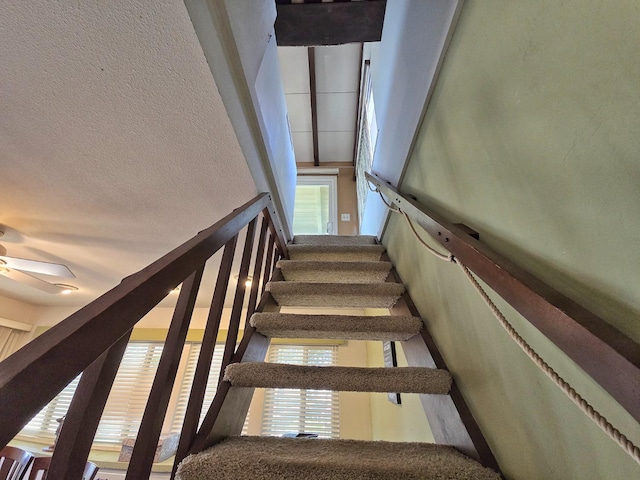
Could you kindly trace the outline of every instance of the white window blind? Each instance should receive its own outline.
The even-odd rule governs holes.
[[[103,444],[121,444],[125,438],[136,437],[163,349],[163,344],[159,342],[130,342],[127,347],[117,374],[96,433],[94,443]],[[22,431],[22,435],[47,439],[53,441],[58,424],[57,419],[66,415],[80,379],[79,375],[28,423]],[[183,352],[185,368],[179,370],[176,379],[177,399],[166,414],[170,419],[169,433],[177,433],[181,431],[190,392],[201,347],[201,343],[186,343]],[[199,423],[201,423],[215,395],[223,356],[224,344],[217,344],[213,356]],[[246,433],[247,421],[243,432]]]
[[[338,392],[325,390],[285,389],[266,389],[261,432],[263,435],[280,436],[284,434],[309,433],[314,433],[323,438],[339,438],[339,403]],[[268,362],[284,363],[300,365],[330,366],[337,363],[337,347],[329,346],[271,345],[268,358]]]
[[[197,363],[201,348],[201,343],[192,343],[186,345],[184,354],[188,355],[187,356],[186,366],[180,384],[180,389],[170,428],[171,433],[177,433],[181,431],[184,417],[186,410]],[[221,366],[224,348],[224,344],[217,344],[213,356],[204,398],[203,405],[199,420],[200,425],[215,395]]]
[[[127,347],[117,374],[95,437],[95,443],[120,444],[124,438],[136,436],[162,351],[163,343],[137,342],[131,342]],[[24,434],[53,439],[58,425],[56,419],[66,415],[81,376],[75,379],[26,425],[22,432]]]

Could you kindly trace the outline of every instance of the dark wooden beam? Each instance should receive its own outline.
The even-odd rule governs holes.
[[[367,0],[369,1],[347,2],[288,4],[277,4],[277,16],[275,24],[276,39],[279,46],[305,46],[336,45],[349,43],[370,42],[380,41],[382,33],[386,4],[386,0]]]
[[[401,193],[378,176],[367,173],[366,177],[392,202],[401,209],[507,302],[587,373],[640,423],[640,346],[604,320],[469,235],[468,231],[452,224],[439,214]]]
[[[310,87],[310,100],[312,123],[312,136],[313,148],[314,166],[319,166],[318,128],[317,113],[317,91],[315,67],[315,47],[308,47],[308,54],[309,75]]]

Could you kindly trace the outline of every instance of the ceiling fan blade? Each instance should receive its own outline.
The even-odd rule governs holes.
[[[60,264],[25,259],[7,256],[0,256],[0,264],[4,263],[6,268],[47,275],[68,278],[75,278],[75,276],[67,266]]]
[[[0,271],[0,275],[1,275],[17,282],[28,285],[44,292],[54,294],[62,292],[63,288],[57,286],[22,272],[14,270]]]

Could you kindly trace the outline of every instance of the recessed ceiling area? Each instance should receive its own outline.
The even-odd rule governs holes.
[[[312,89],[316,96],[317,122],[318,160],[319,164],[331,162],[346,162],[350,164],[353,160],[356,124],[358,105],[362,45],[353,43],[339,46],[302,47],[279,47],[278,51],[293,143],[297,163],[314,163],[314,133],[312,113]],[[315,90],[312,85],[312,77],[315,77]],[[310,48],[314,52],[310,63]]]

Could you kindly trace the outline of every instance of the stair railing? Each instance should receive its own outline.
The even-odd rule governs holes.
[[[463,224],[453,224],[432,210],[400,192],[379,176],[366,172],[366,178],[387,201],[426,231],[452,255],[448,258],[456,259],[497,293],[584,370],[640,423],[640,346],[601,318],[480,242],[476,233]]]
[[[286,243],[281,228],[273,222],[277,219],[269,194],[263,193],[142,270],[122,280],[119,285],[56,325],[0,363],[0,448],[4,446],[75,377],[83,373],[57,441],[48,475],[49,480],[80,480],[106,402],[131,333],[136,323],[176,287],[182,285],[133,451],[126,479],[139,479],[149,477],[199,288],[207,260],[224,248],[184,422],[179,450],[184,457],[195,436],[233,263],[236,244],[242,229],[246,230],[245,241],[226,343],[222,371],[236,353],[236,342],[243,315],[246,324],[256,307],[257,299],[270,277],[279,258],[287,257]],[[246,283],[252,266],[252,279],[248,302],[245,302]],[[258,239],[254,249],[256,230]]]

